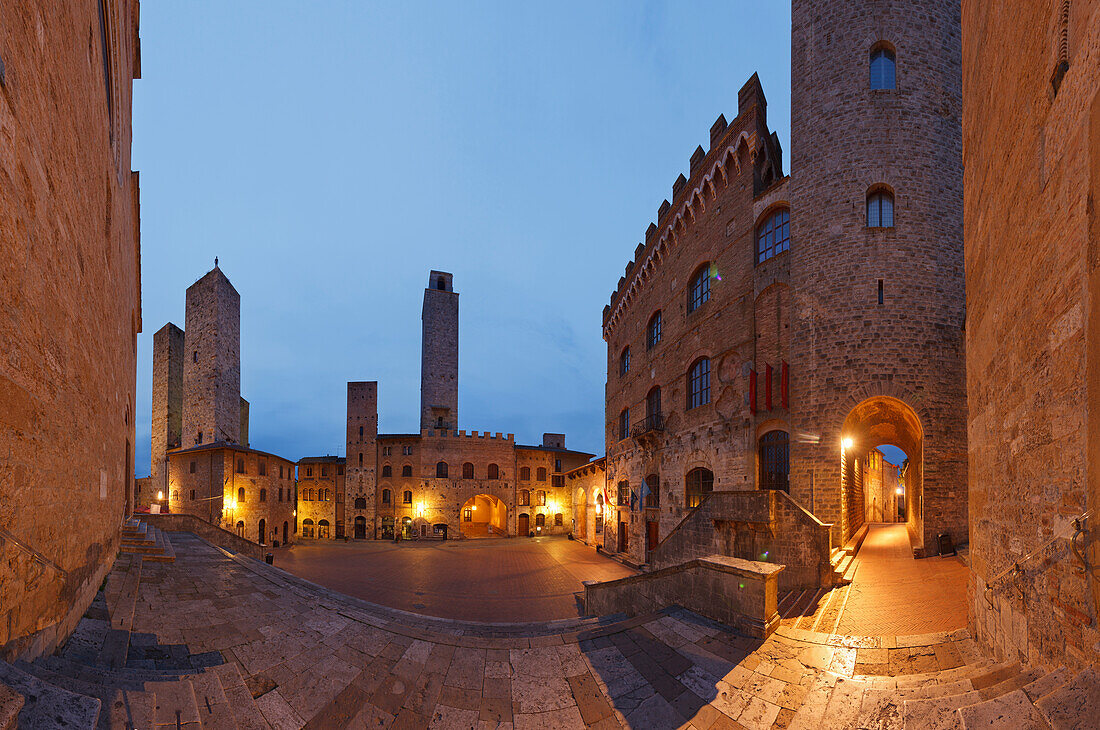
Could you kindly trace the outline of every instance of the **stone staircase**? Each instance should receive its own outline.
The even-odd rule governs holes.
[[[175,555],[170,541],[163,531],[135,518],[129,518],[122,526],[120,552],[124,554],[134,554],[141,555],[144,560],[159,562],[175,562]]]

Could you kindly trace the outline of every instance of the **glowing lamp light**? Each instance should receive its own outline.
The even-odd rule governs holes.
[[[163,495],[163,491],[158,491],[157,495],[157,499],[159,500],[163,500],[164,496]]]
[[[845,450],[851,449],[854,444],[853,439],[849,437],[842,438],[842,448]]]
[[[472,506],[472,510],[475,511],[477,510],[477,506],[476,504]]]
[[[901,495],[903,494],[903,489],[900,487],[899,486],[896,490],[896,494],[900,496]]]

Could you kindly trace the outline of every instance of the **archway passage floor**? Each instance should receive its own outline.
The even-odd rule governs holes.
[[[966,604],[968,569],[958,557],[934,557],[917,560],[913,557],[905,524],[872,524],[857,556],[858,566],[837,626],[837,633],[852,635],[904,635],[956,630],[967,626],[967,608]]]
[[[357,598],[411,612],[450,619],[486,622],[528,622],[576,617],[581,614],[576,594],[582,593],[584,580],[604,581],[634,575],[636,571],[596,553],[593,548],[559,537],[395,543],[387,541],[305,542],[275,550],[275,565],[304,579]]]

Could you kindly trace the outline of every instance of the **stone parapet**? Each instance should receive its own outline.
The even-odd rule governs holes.
[[[649,573],[601,583],[585,582],[585,610],[588,615],[603,615],[620,612],[635,616],[650,613],[672,605],[678,605],[728,625],[749,636],[765,639],[779,627],[780,619],[777,609],[778,576],[785,566],[719,555],[709,555],[678,565]]]
[[[205,521],[193,515],[181,513],[142,515],[142,520],[155,527],[166,532],[189,532],[222,549],[258,560],[263,560],[267,546],[260,545]]]

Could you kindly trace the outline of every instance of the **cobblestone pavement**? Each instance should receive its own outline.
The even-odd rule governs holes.
[[[11,666],[0,662],[0,679],[28,698],[20,715],[21,727],[53,727],[64,712],[70,727],[96,727],[125,729],[282,728],[622,728],[874,728],[884,730],[911,728],[1001,727],[989,718],[1024,718],[1026,727],[1048,727],[1049,717],[1086,718],[1098,673],[1026,669],[1013,662],[996,663],[982,656],[965,629],[918,636],[841,636],[783,627],[765,642],[740,636],[723,626],[676,607],[645,616],[586,617],[527,624],[488,624],[424,617],[352,598],[247,558],[230,555],[189,534],[174,533],[176,563],[143,562],[138,556],[121,556],[96,601],[61,654]]]
[[[276,549],[275,564],[300,577],[351,596],[403,610],[438,617],[481,622],[513,622],[542,621],[579,616],[581,608],[578,599],[584,580],[611,581],[637,572],[596,552],[593,548],[560,536],[528,539],[500,539],[392,544],[388,541],[324,542],[306,541],[290,547]]]
[[[871,525],[857,556],[858,566],[836,629],[841,634],[894,635],[950,631],[967,626],[967,608],[966,604],[968,569],[958,557],[933,557],[917,560],[913,558],[906,527],[904,523],[888,525]]]

